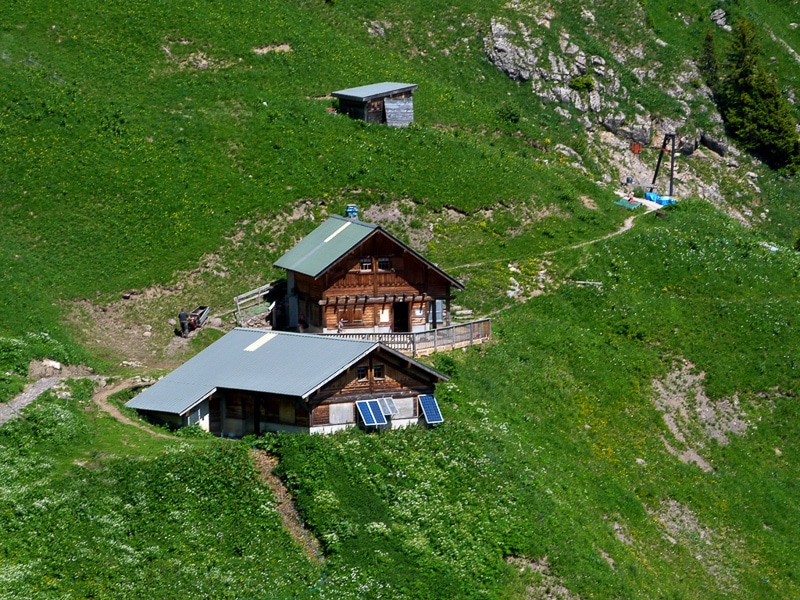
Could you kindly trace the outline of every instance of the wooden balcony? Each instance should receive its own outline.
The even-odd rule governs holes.
[[[395,350],[412,357],[428,355],[434,352],[454,349],[483,343],[491,340],[491,319],[487,318],[466,323],[439,328],[422,332],[404,333],[338,333],[328,334],[336,337],[374,341],[378,341]]]

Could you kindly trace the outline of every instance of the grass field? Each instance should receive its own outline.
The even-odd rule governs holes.
[[[279,435],[241,442],[189,437],[157,437],[118,422],[91,402],[91,384],[75,381],[0,428],[0,598],[547,598],[789,598],[798,596],[797,447],[798,340],[798,183],[738,155],[739,170],[701,159],[679,159],[680,177],[719,178],[720,208],[750,216],[747,228],[707,202],[689,198],[662,213],[638,215],[631,230],[606,239],[632,214],[614,207],[616,171],[603,162],[612,154],[578,118],[562,119],[524,83],[512,81],[487,61],[482,41],[493,18],[526,23],[547,47],[558,48],[563,30],[587,52],[614,63],[629,94],[617,108],[630,114],[640,102],[656,117],[675,118],[682,104],[666,92],[686,58],[695,56],[715,3],[611,2],[589,7],[570,0],[554,4],[549,20],[535,3],[323,2],[46,3],[36,0],[8,4],[0,18],[0,402],[21,391],[33,358],[89,365],[104,376],[159,375],[217,338],[219,331],[201,331],[190,345],[175,352],[168,320],[181,304],[210,304],[224,314],[232,296],[278,277],[271,263],[324,218],[354,201],[364,214],[391,215],[380,223],[467,285],[454,302],[493,319],[494,342],[484,347],[432,356],[429,362],[452,377],[436,391],[447,422],[442,426],[366,435],[358,431],[324,437]],[[417,82],[414,126],[400,130],[368,125],[329,113],[331,91],[382,80]],[[786,92],[799,86],[800,70],[783,43],[800,50],[794,2],[726,3],[730,18],[745,14],[759,25],[766,53]],[[274,497],[250,461],[249,442],[276,454],[299,513],[324,550],[324,566],[309,560],[281,524]],[[560,143],[580,152],[580,169],[556,149]],[[691,128],[708,126],[698,100]],[[129,366],[136,346],[144,366]],[[646,61],[626,50],[641,45]],[[638,67],[654,72],[640,81]]]

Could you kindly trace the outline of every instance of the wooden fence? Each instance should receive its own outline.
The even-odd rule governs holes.
[[[483,343],[491,339],[491,319],[487,318],[471,322],[444,327],[422,332],[404,333],[340,333],[328,334],[336,337],[374,341],[378,341],[393,349],[413,357],[427,355],[440,350],[449,350]]]
[[[266,303],[266,294],[273,288],[273,284],[268,284],[249,291],[234,298],[235,308],[235,316],[237,324],[241,324],[246,319],[271,310],[274,303],[270,304]]]

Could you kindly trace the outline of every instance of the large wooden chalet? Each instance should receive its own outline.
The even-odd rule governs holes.
[[[340,216],[333,216],[313,231],[279,259],[274,265],[287,271],[287,296],[285,310],[285,325],[290,329],[302,322],[312,333],[336,333],[341,322],[346,332],[373,333],[425,331],[450,322],[450,304],[454,287],[463,290],[463,285],[379,226]]]
[[[136,409],[153,421],[180,427],[194,423],[218,436],[235,437],[272,431],[327,433],[357,425],[370,429],[403,427],[415,423],[438,423],[442,417],[433,395],[435,383],[448,379],[433,369],[377,342],[267,330],[237,328],[232,331],[129,401],[126,406]]]

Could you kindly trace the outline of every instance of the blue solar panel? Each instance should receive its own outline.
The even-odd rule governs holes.
[[[379,403],[378,400],[369,400],[368,404],[372,412],[374,419],[376,425],[386,425],[387,421]]]
[[[365,425],[375,425],[375,421],[370,408],[367,401],[357,401],[356,404],[360,415]]]
[[[356,404],[360,415],[365,425],[367,426],[386,425],[387,422],[379,404],[377,400],[371,400],[367,401],[357,401]]]
[[[444,420],[435,397],[432,395],[420,395],[419,400],[425,419],[428,424],[442,423]]]

